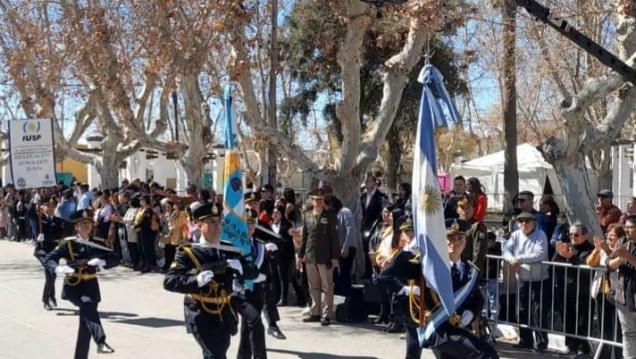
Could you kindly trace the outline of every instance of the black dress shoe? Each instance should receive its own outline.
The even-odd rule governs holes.
[[[302,319],[302,321],[307,323],[312,322],[320,322],[321,320],[320,316],[314,315],[310,315],[312,316]]]
[[[287,338],[286,337],[280,330],[277,326],[270,326],[267,331],[268,335],[269,335],[277,339],[283,340]]]
[[[44,302],[43,305],[44,309],[48,311],[52,310],[52,309],[51,305],[47,302]]]
[[[329,326],[331,322],[329,318],[327,317],[323,317],[325,318],[320,319],[321,326]]]
[[[113,353],[116,351],[106,343],[102,343],[97,345],[97,352],[101,354],[108,354]]]

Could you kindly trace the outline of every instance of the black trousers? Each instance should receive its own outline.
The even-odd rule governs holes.
[[[548,288],[549,281],[537,281],[529,282],[519,281],[519,323],[529,325],[536,327],[546,326],[548,322],[549,303],[544,300],[549,297],[550,288]],[[527,328],[519,328],[520,343],[531,346],[534,343],[532,330]],[[548,337],[547,332],[539,331],[534,331],[537,348],[547,348],[548,344]]]
[[[81,303],[79,306],[79,326],[74,359],[87,359],[90,346],[91,336],[97,344],[101,344],[105,342],[106,338],[99,316],[97,308],[99,304],[95,303]]]
[[[334,279],[334,293],[342,296],[349,297],[351,289],[351,272],[353,267],[354,259],[356,255],[356,248],[349,248],[349,255],[346,259],[341,257],[339,259],[340,263],[338,268],[333,271]]]
[[[237,359],[267,359],[265,339],[265,332],[261,317],[265,299],[265,284],[254,284],[254,291],[246,291],[246,300],[244,304],[246,310],[250,310],[250,315],[241,315],[240,341],[237,355]]]
[[[480,340],[467,330],[450,324],[447,322],[439,327],[432,335],[426,344],[427,348],[431,349],[437,359],[498,359],[499,357],[494,348],[486,342]],[[410,324],[407,327],[407,348],[406,359],[420,359],[422,350],[419,344],[416,327]]]
[[[140,265],[140,255],[138,247],[138,243],[134,243],[128,242],[127,244],[131,259],[131,264],[133,269],[137,269]]]
[[[215,326],[211,326],[202,330],[192,333],[203,352],[203,359],[227,359],[226,353],[230,345],[231,333],[224,325],[217,325]]]
[[[582,336],[591,336],[592,324],[590,321],[591,298],[589,296],[590,290],[588,286],[580,288],[577,294],[577,285],[570,285],[568,288],[568,293],[572,293],[566,298],[567,308],[565,319],[565,328],[567,333]],[[589,342],[585,340],[566,336],[565,343],[567,347],[575,351],[579,351],[590,354],[591,349]],[[582,277],[580,281],[585,281]]]
[[[51,300],[55,300],[55,288],[56,274],[48,271],[45,266],[44,272],[45,274],[45,283],[42,296],[42,302],[47,303]],[[35,256],[44,267],[44,260],[48,253],[43,250],[36,250]]]
[[[291,281],[293,286],[292,277],[294,273],[295,259],[293,248],[289,249],[285,249],[280,251],[280,259],[278,264],[281,282],[281,299],[284,304],[288,303],[289,287]],[[294,287],[295,291],[296,289],[295,285]]]
[[[169,244],[165,244],[164,249],[164,258],[165,260],[163,268],[164,270],[168,270],[170,266],[174,260],[177,246],[176,246]]]
[[[47,270],[45,268],[45,283],[43,291],[42,300],[43,303],[47,303],[51,300],[55,301],[56,300],[55,295],[55,287],[56,275],[55,273],[51,273]]]
[[[603,320],[602,331],[602,338],[606,340],[616,341],[622,343],[622,332],[620,323],[617,319],[616,314],[616,309],[614,305],[605,299],[605,294],[599,293],[596,298],[596,305],[599,321]],[[612,346],[608,345],[604,345],[599,358],[616,359],[622,359],[623,357],[621,347]],[[599,330],[601,330],[601,324],[599,323]]]
[[[277,308],[277,304],[280,292],[277,292],[275,283],[281,283],[275,279],[277,278],[267,278],[267,286],[265,290],[265,305],[264,307],[265,317],[269,327],[277,326],[277,322],[281,319]]]
[[[146,233],[144,232],[140,232],[138,238],[141,253],[142,261],[142,266],[144,270],[149,270],[156,265],[155,246],[155,236],[154,232],[150,232]]]

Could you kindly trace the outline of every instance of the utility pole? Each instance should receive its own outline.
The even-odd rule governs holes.
[[[179,130],[178,109],[178,97],[176,91],[172,91],[172,97],[174,108],[174,113],[175,127],[173,139],[176,142],[180,141],[179,140]]]
[[[271,29],[270,36],[269,58],[270,58],[269,84],[268,99],[268,122],[271,128],[277,129],[277,77],[278,57],[277,34],[278,0],[270,0]],[[267,150],[267,175],[266,182],[276,187],[277,169],[277,150],[270,144]]]
[[[504,133],[504,214],[506,218],[512,215],[514,207],[512,203],[513,196],[519,192],[519,180],[517,154],[516,150],[517,146],[517,129],[516,106],[517,93],[516,90],[516,4],[511,0],[502,0],[503,38],[503,48],[502,71],[503,82],[502,107],[502,114]]]

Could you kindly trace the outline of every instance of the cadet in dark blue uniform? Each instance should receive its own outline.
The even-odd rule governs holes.
[[[483,298],[477,284],[479,273],[475,266],[469,262],[461,259],[461,254],[466,245],[466,230],[470,227],[466,221],[451,219],[446,222],[447,247],[451,264],[451,273],[456,300],[462,298],[455,314],[450,317],[446,316],[436,293],[426,286],[425,280],[421,274],[419,253],[407,250],[401,250],[396,257],[381,274],[384,279],[393,278],[392,287],[395,294],[408,296],[406,303],[407,322],[407,348],[406,359],[417,359],[421,357],[422,347],[418,339],[417,327],[422,325],[425,329],[423,347],[432,350],[438,359],[499,359],[498,355],[491,345],[479,339],[466,329],[481,311],[483,304]],[[408,233],[409,237],[413,238],[413,226],[412,219],[401,219],[400,231]]]
[[[245,292],[246,307],[251,309],[257,316],[241,316],[240,340],[237,359],[267,359],[264,327],[261,316],[266,300],[266,296],[268,289],[267,277],[269,270],[269,265],[267,255],[266,245],[263,241],[259,240],[254,237],[257,214],[255,210],[248,208],[245,215],[248,225],[248,233],[252,240],[251,259],[251,263],[257,267],[259,271],[259,275],[254,281],[253,288],[247,288]]]
[[[51,273],[66,274],[61,298],[68,300],[79,308],[79,327],[74,359],[84,359],[88,358],[91,336],[96,343],[98,353],[111,353],[115,351],[106,343],[106,337],[102,327],[97,308],[101,298],[97,275],[100,268],[109,268],[115,266],[119,259],[110,248],[106,247],[103,239],[92,236],[93,224],[93,216],[90,210],[82,210],[74,213],[69,220],[75,224],[76,236],[67,238],[45,257],[46,269]],[[67,264],[59,265],[59,260],[64,258]]]
[[[266,244],[268,261],[267,266],[267,283],[266,287],[264,312],[268,327],[267,333],[271,336],[277,339],[286,339],[286,337],[279,328],[277,324],[280,319],[277,303],[281,295],[281,281],[278,263],[278,248],[283,246],[285,240],[274,232],[268,222],[261,221],[259,217],[261,213],[260,202],[261,198],[259,192],[248,192],[244,194],[244,202],[246,207],[255,211],[257,217],[255,223],[259,225],[255,230],[253,237]]]
[[[37,242],[35,248],[34,255],[45,268],[45,283],[42,298],[44,309],[49,310],[57,306],[55,295],[55,286],[56,276],[55,272],[46,270],[45,261],[46,256],[57,247],[59,241],[63,240],[65,228],[65,222],[63,219],[53,216],[57,204],[55,200],[50,198],[45,198],[42,202],[42,207],[39,213],[38,224],[38,234],[36,238]]]
[[[192,334],[202,349],[204,359],[226,359],[226,353],[230,345],[231,336],[238,332],[238,313],[253,318],[256,314],[244,311],[243,279],[255,279],[259,274],[255,267],[244,260],[240,250],[230,244],[220,241],[222,214],[222,207],[218,204],[207,203],[193,210],[192,217],[201,231],[201,244],[185,245],[178,248],[174,261],[164,279],[164,288],[169,291],[187,294],[184,299],[184,309],[187,331]]]

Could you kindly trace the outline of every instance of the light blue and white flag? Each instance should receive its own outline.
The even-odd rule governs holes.
[[[413,192],[412,197],[416,242],[421,253],[421,269],[426,280],[427,286],[437,292],[447,317],[455,312],[455,305],[450,268],[450,262],[447,251],[445,223],[442,201],[442,196],[436,174],[437,170],[434,131],[435,127],[446,126],[447,122],[445,113],[449,113],[452,120],[457,121],[459,116],[451,98],[443,84],[443,77],[439,71],[431,65],[426,65],[422,70],[418,80],[424,84],[423,88],[414,155],[413,176]],[[425,339],[421,329],[420,344]],[[445,112],[443,106],[447,107]]]

